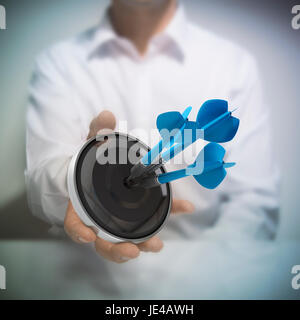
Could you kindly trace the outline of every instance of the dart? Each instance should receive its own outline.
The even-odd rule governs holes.
[[[133,167],[132,173],[135,172],[129,177],[132,179],[140,175],[146,175],[155,170],[184,150],[188,146],[200,138],[207,141],[214,142],[227,142],[233,139],[239,127],[239,120],[231,115],[236,109],[232,111],[228,111],[228,104],[227,100],[215,99],[205,101],[198,112],[196,121],[189,121],[186,116],[191,112],[191,107],[187,108],[181,116],[179,112],[167,112],[159,115],[157,119],[157,127],[161,133],[165,129],[172,129],[174,123],[177,121],[177,123],[184,124],[182,130],[177,134],[169,145],[170,148],[162,154],[159,163],[155,164],[149,164],[146,168],[142,165],[137,165]],[[190,130],[192,135],[182,135],[183,130]],[[145,165],[148,158],[153,149],[144,158],[143,164]],[[164,149],[157,148],[154,153],[157,155]],[[160,146],[166,147],[162,144],[164,140],[160,140]],[[181,137],[181,141],[177,140]]]
[[[212,189],[216,188],[223,180],[227,174],[226,169],[234,166],[236,164],[232,162],[226,164],[223,160],[225,153],[225,149],[217,143],[208,143],[199,154],[196,159],[194,163],[190,165],[185,169],[170,172],[161,174],[157,176],[153,173],[153,174],[145,178],[137,184],[145,188],[150,188],[189,176],[193,176],[196,181],[205,188]]]
[[[149,174],[184,150],[188,146],[200,138],[207,141],[220,143],[232,140],[238,130],[239,124],[239,120],[231,115],[236,109],[228,112],[228,101],[219,99],[212,99],[204,102],[198,112],[196,121],[189,121],[187,117],[191,111],[191,107],[187,108],[182,115],[178,112],[168,112],[161,114],[157,117],[157,127],[161,134],[162,140],[142,158],[142,160],[132,168],[129,180],[139,176]],[[156,164],[152,164],[165,147],[170,148],[162,154],[160,161]],[[167,137],[165,133],[175,129],[178,130],[176,135],[170,139],[170,133]],[[191,132],[191,135],[181,134],[184,132]]]

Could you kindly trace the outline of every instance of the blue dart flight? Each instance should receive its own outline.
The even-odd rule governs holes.
[[[220,99],[212,99],[204,102],[198,112],[196,121],[189,121],[188,118],[192,108],[188,107],[182,114],[174,111],[161,114],[157,117],[157,127],[161,134],[162,140],[143,157],[131,170],[130,181],[136,177],[150,173],[181,152],[188,146],[200,138],[210,142],[226,142],[231,140],[235,135],[239,126],[239,120],[231,115],[233,111],[228,111],[228,102]],[[158,164],[152,164],[165,147],[170,148],[163,153]],[[170,138],[170,131],[178,129],[176,134]]]
[[[146,188],[153,187],[192,175],[197,182],[204,187],[209,189],[213,189],[217,187],[223,180],[227,174],[226,169],[231,167],[235,165],[235,163],[225,163],[223,160],[225,153],[225,149],[217,143],[208,143],[199,154],[193,164],[189,166],[185,169],[175,171],[161,174],[157,176],[155,174],[147,177],[138,183],[138,186],[142,186]]]
[[[204,131],[204,140],[211,142],[223,143],[232,140],[236,133],[238,129],[239,125],[239,120],[231,115],[236,109],[232,111],[228,111],[228,102],[224,100],[218,99],[213,99],[205,101],[199,110],[197,117],[196,122],[190,121],[187,127],[193,130],[200,129]]]

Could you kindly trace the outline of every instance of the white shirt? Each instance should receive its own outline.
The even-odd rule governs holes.
[[[240,119],[240,127],[237,135],[231,142],[224,144],[228,159],[238,164],[228,170],[228,174],[221,186],[214,190],[206,190],[190,177],[172,183],[174,197],[190,200],[197,209],[193,215],[172,216],[161,234],[163,239],[198,238],[204,235],[235,237],[271,237],[275,235],[278,218],[278,174],[272,155],[268,115],[268,107],[263,101],[259,78],[255,61],[247,52],[235,45],[195,26],[186,19],[183,8],[179,7],[175,16],[165,31],[152,39],[146,56],[142,58],[132,43],[115,34],[106,15],[100,25],[72,39],[58,44],[43,53],[38,57],[30,85],[30,93],[27,120],[27,163],[26,178],[29,203],[33,214],[57,226],[62,226],[68,201],[66,178],[70,158],[84,142],[88,134],[90,122],[104,109],[111,110],[119,121],[128,120],[128,130],[139,128],[149,130],[155,127],[156,116],[162,112],[174,110],[182,111],[189,105],[194,106],[190,118],[195,118],[199,108],[205,100],[215,98],[228,100],[231,107],[239,107],[234,115]]]

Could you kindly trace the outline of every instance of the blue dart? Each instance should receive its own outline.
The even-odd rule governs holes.
[[[225,149],[217,143],[208,143],[199,154],[193,164],[184,169],[158,175],[153,174],[147,177],[141,181],[138,185],[146,188],[153,187],[192,175],[197,182],[204,187],[209,189],[213,189],[217,187],[223,180],[227,174],[226,169],[231,167],[235,165],[235,163],[225,163],[223,160],[225,153]]]
[[[198,112],[196,121],[189,121],[187,117],[190,113],[192,108],[188,107],[182,114],[174,111],[160,114],[157,119],[157,127],[163,139],[153,148],[132,168],[129,180],[133,179],[140,176],[151,173],[181,152],[190,145],[200,138],[207,141],[220,143],[230,141],[235,135],[239,126],[239,119],[232,116],[232,112],[236,110],[228,111],[228,102],[220,99],[212,99],[204,102]],[[158,164],[151,164],[166,147],[169,148],[161,156]],[[177,129],[177,133],[170,137],[170,132]]]

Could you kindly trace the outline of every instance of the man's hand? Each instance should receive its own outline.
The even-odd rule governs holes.
[[[72,240],[78,243],[86,243],[95,242],[95,246],[96,250],[100,255],[109,260],[118,263],[122,263],[139,256],[140,251],[149,252],[158,252],[163,248],[163,243],[158,236],[154,236],[146,241],[138,244],[128,243],[130,242],[118,243],[112,243],[98,237],[93,230],[85,225],[80,219],[76,213],[70,201],[69,202],[64,223],[65,230]],[[95,136],[101,129],[110,129],[114,130],[116,123],[114,115],[108,111],[102,111],[91,123],[88,138]],[[174,199],[172,203],[171,213],[190,213],[194,211],[194,207],[193,204],[185,200],[176,200]]]

